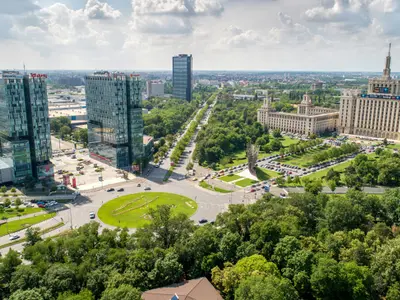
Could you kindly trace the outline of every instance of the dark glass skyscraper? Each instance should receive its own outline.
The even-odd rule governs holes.
[[[0,159],[6,164],[13,167],[14,173],[14,182],[22,182],[26,176],[32,176],[39,180],[48,179],[53,179],[53,168],[50,160],[52,152],[51,143],[46,80],[47,75],[37,74],[23,75],[18,72],[12,71],[3,71],[0,78]]]
[[[192,55],[182,54],[173,57],[173,95],[175,98],[184,99],[188,101],[192,101],[192,79],[193,75],[192,72],[193,64],[193,60]]]
[[[142,83],[138,76],[118,73],[101,72],[97,72],[92,75],[85,77],[86,81],[86,93],[88,124],[89,149],[91,157],[100,161],[121,169],[132,170],[132,164],[143,157],[143,130],[142,107],[142,99],[141,95]]]

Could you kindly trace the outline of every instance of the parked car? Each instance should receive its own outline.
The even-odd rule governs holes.
[[[204,218],[203,218],[199,220],[199,224],[203,224],[208,222],[208,220]]]
[[[21,237],[19,235],[15,234],[16,235],[11,235],[9,238],[10,241],[19,239]]]
[[[140,182],[138,185],[137,183],[137,187],[141,187],[141,186]]]
[[[144,190],[147,191],[152,189],[149,187],[145,187]]]
[[[90,219],[95,219],[95,213],[94,212],[90,212],[89,215]]]
[[[110,188],[105,191],[110,192],[115,191],[115,189],[114,188]]]
[[[124,188],[120,188],[116,191],[119,192],[123,192],[124,190]]]

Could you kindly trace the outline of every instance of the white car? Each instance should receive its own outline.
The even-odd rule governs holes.
[[[15,234],[16,235],[11,235],[9,238],[10,241],[19,239],[21,237],[19,235]]]

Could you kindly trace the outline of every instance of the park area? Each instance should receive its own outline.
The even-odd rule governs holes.
[[[40,215],[13,221],[7,222],[1,225],[0,228],[0,236],[2,236],[15,232],[22,230],[31,226],[39,223],[52,218],[57,214],[55,213],[46,213],[48,214],[44,214]]]
[[[279,162],[294,166],[303,167],[309,167],[314,164],[313,160],[315,155],[316,154],[322,151],[329,149],[329,145],[325,145],[322,149],[310,149],[305,152],[306,153],[297,154],[293,154],[289,156],[282,158],[278,159]]]
[[[246,151],[243,150],[232,155],[232,162],[225,165],[220,165],[219,163],[216,169],[219,170],[226,168],[228,168],[242,164],[247,163]],[[293,144],[297,144],[299,141],[298,139],[294,139],[287,136],[283,136],[285,137],[280,138],[282,145],[286,148]],[[279,154],[279,151],[275,151],[268,153],[265,152],[261,150],[258,156],[259,159],[270,156]]]
[[[176,214],[183,213],[189,217],[194,214],[197,209],[197,203],[191,199],[177,194],[156,192],[145,192],[121,196],[106,203],[98,210],[98,217],[105,223],[113,226],[122,227],[135,228],[142,227],[150,221],[149,212],[150,208],[154,209],[158,206],[163,205],[169,205],[173,207],[172,211]]]

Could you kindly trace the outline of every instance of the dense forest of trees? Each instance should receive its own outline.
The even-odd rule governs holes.
[[[139,300],[142,291],[206,275],[226,299],[248,300],[345,299],[376,299],[397,300],[400,296],[400,269],[397,264],[400,259],[400,189],[391,189],[380,197],[353,190],[342,196],[315,195],[311,193],[292,195],[284,200],[267,194],[253,205],[231,205],[228,211],[218,215],[215,224],[196,226],[182,214],[174,214],[170,206],[161,206],[150,212],[151,223],[131,234],[125,229],[104,230],[99,234],[99,224],[92,222],[62,237],[42,241],[32,231],[21,257],[30,263],[23,263],[17,252],[11,251],[0,260],[0,298],[14,300],[87,300],[98,299]]]
[[[152,98],[143,102],[143,107],[148,109],[151,113],[143,115],[144,125],[144,133],[158,139],[158,138],[165,137],[170,134],[175,134],[196,110],[200,103],[198,100],[188,102],[184,100],[172,98],[171,99],[159,98]]]
[[[197,144],[196,147],[195,156],[201,164],[213,165],[221,160],[224,156],[228,156],[238,151],[244,150],[248,141],[256,142],[257,138],[263,137],[269,141],[268,131],[261,124],[257,122],[257,109],[261,102],[241,101],[236,101],[225,98],[217,103],[207,125],[199,133],[196,140]]]

